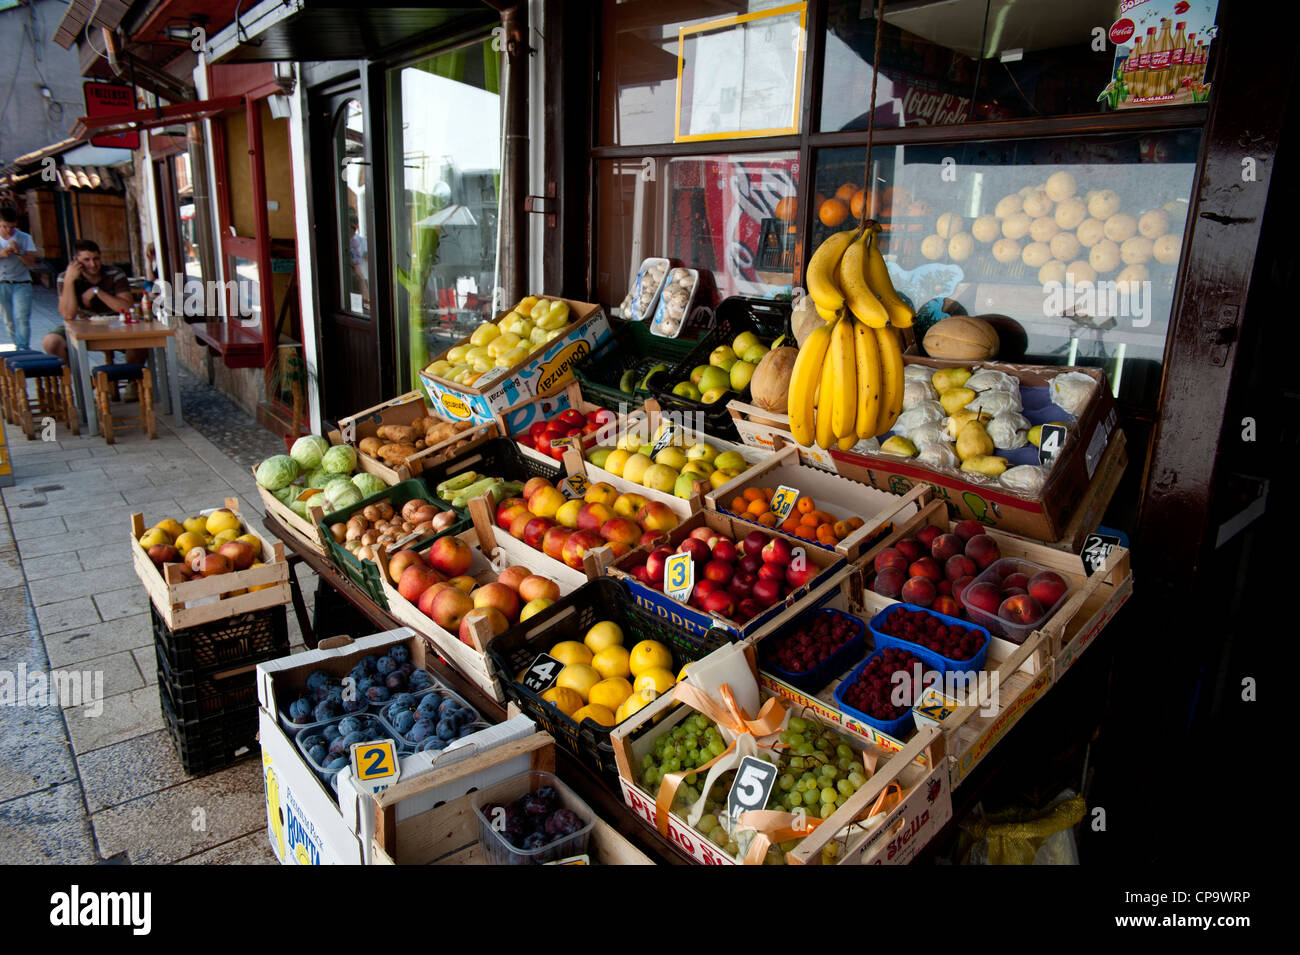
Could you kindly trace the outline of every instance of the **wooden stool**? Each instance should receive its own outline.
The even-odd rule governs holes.
[[[30,349],[24,349],[11,352],[0,353],[0,388],[0,414],[4,421],[17,425],[20,421],[17,409],[17,403],[13,396],[13,373],[8,363],[9,359],[23,359],[49,357],[46,353]]]
[[[68,364],[58,357],[42,353],[39,357],[26,357],[6,358],[4,362],[8,374],[12,376],[8,384],[8,403],[15,417],[14,423],[21,426],[28,440],[35,440],[35,416],[63,417],[72,434],[80,434],[77,413],[73,398],[71,373]],[[36,395],[32,399],[27,390],[28,379],[36,381]]]
[[[115,443],[114,427],[140,427],[152,440],[157,436],[153,405],[151,372],[143,363],[104,364],[93,369],[92,375],[99,425],[107,444]],[[139,415],[112,417],[112,401],[118,381],[139,381]]]

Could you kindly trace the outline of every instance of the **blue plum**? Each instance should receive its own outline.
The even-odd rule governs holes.
[[[436,734],[436,728],[434,723],[427,719],[419,719],[415,723],[407,735],[407,739],[413,743],[418,743],[423,741],[427,738]]]
[[[416,723],[414,711],[404,710],[399,713],[390,721],[394,729],[400,734],[406,735]]]
[[[314,701],[304,698],[299,698],[290,704],[289,712],[290,718],[293,722],[303,724],[312,722],[312,714],[314,707]]]
[[[400,645],[389,648],[388,655],[395,663],[399,665],[407,663],[410,659],[410,653],[408,647]]]
[[[366,698],[373,703],[379,703],[387,701],[390,697],[390,693],[387,687],[377,685],[369,688],[366,692]]]
[[[394,661],[390,656],[384,656],[379,658],[376,664],[376,671],[379,675],[386,676],[398,669],[399,664]]]
[[[363,658],[357,665],[363,669],[365,673],[372,674],[376,672],[377,662],[377,657],[372,654]]]
[[[425,670],[415,670],[410,676],[408,681],[412,691],[420,690],[432,685],[432,678]]]
[[[331,699],[326,699],[318,703],[313,710],[313,714],[315,721],[324,721],[342,715],[343,710],[341,702]]]
[[[450,741],[456,738],[457,727],[454,722],[444,719],[439,721],[436,727],[436,734],[443,740]]]
[[[386,678],[385,686],[390,692],[402,694],[407,692],[408,688],[408,681],[406,676],[399,671],[391,673]]]
[[[445,748],[448,743],[435,735],[424,740],[417,748],[417,752],[421,752],[429,750],[439,751]]]
[[[306,680],[306,687],[313,690],[329,685],[332,679],[331,675],[326,671],[318,669],[309,674]]]
[[[307,750],[310,759],[320,765],[324,765],[328,756],[328,747],[322,742]]]

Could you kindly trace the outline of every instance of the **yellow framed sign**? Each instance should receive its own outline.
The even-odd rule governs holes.
[[[678,34],[678,65],[676,91],[676,121],[674,141],[684,142],[756,137],[798,133],[806,32],[806,1],[680,28]]]

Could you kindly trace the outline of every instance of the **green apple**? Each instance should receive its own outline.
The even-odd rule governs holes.
[[[748,468],[749,464],[739,452],[735,451],[729,451],[717,456],[713,462],[716,469],[723,470],[734,470],[738,473]]]
[[[645,487],[665,493],[672,493],[680,474],[673,468],[660,464],[652,464],[644,473],[640,483]]]
[[[768,352],[768,348],[760,343],[750,348],[743,353],[742,360],[752,364],[757,365]]]
[[[723,345],[714,349],[709,358],[710,365],[724,367],[729,370],[730,364],[734,362],[737,358],[736,354],[729,346]]]
[[[698,386],[698,391],[702,394],[719,388],[724,389],[729,388],[729,373],[718,366],[710,366],[701,377]]]
[[[678,476],[674,484],[673,493],[677,498],[688,499],[693,495],[694,489],[694,483],[697,478],[695,474],[686,472],[682,472]]]
[[[588,457],[588,461],[597,467],[603,469],[608,458],[615,449],[607,447],[599,447],[590,453]]]
[[[689,381],[684,381],[678,383],[673,389],[673,394],[694,401],[699,401],[701,397],[701,390],[694,384]]]
[[[762,345],[761,341],[755,333],[751,331],[746,331],[736,336],[732,343],[731,347],[735,355],[742,356],[750,349],[756,345]]]
[[[729,388],[724,387],[710,389],[705,391],[701,397],[701,401],[705,404],[714,404],[725,398],[726,395],[730,393]]]
[[[698,386],[702,376],[711,366],[706,364],[697,366],[690,372],[690,383]]]
[[[681,470],[687,462],[687,457],[684,451],[679,447],[671,445],[661,450],[658,455],[654,457],[655,463],[665,465],[677,471]]]
[[[717,449],[706,442],[698,442],[687,449],[686,455],[689,460],[698,460],[710,463],[716,458],[718,453]]]
[[[651,444],[645,444],[640,448],[638,453],[641,455],[652,459],[653,445]]]
[[[740,393],[748,386],[757,366],[747,361],[740,361],[733,366],[730,373],[730,386],[733,391]]]
[[[707,478],[714,470],[713,465],[707,461],[697,459],[688,461],[681,469],[682,474],[692,474],[699,478]]]

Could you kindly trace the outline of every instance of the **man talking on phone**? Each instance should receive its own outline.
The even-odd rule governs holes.
[[[65,322],[94,315],[115,314],[132,306],[133,302],[129,280],[119,269],[103,266],[99,246],[93,240],[81,239],[74,243],[74,257],[65,272],[58,277],[59,295],[58,309]],[[127,349],[125,353],[127,363],[146,363],[148,355],[147,349]],[[125,397],[128,401],[137,398],[137,383],[130,381]],[[114,351],[106,350],[108,364],[114,363]],[[62,343],[63,356],[66,360],[66,337]],[[58,353],[46,345],[46,352]]]

